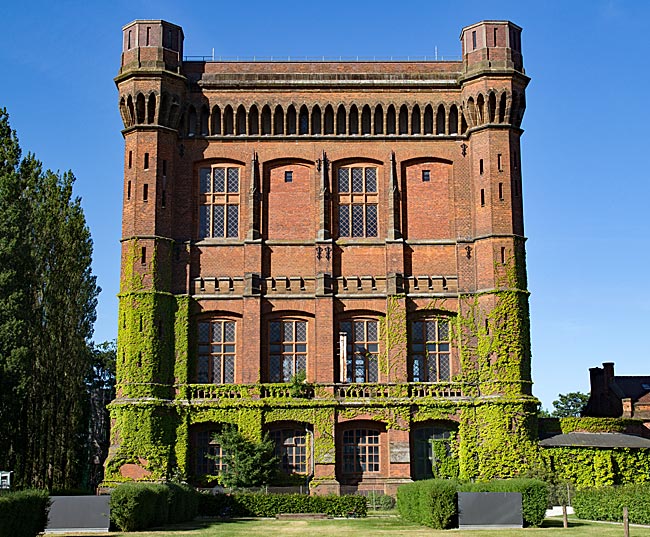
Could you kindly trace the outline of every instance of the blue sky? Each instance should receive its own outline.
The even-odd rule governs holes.
[[[558,393],[589,390],[588,368],[613,360],[618,374],[650,374],[650,360],[643,334],[650,329],[650,298],[648,290],[650,176],[646,159],[650,151],[645,127],[650,123],[650,109],[645,98],[649,83],[648,34],[650,2],[604,0],[512,2],[459,1],[292,2],[288,1],[192,2],[117,0],[111,2],[39,0],[27,3],[7,2],[0,8],[4,36],[0,54],[0,106],[7,107],[24,151],[32,151],[52,170],[72,169],[77,178],[76,193],[81,197],[95,245],[94,271],[102,288],[95,331],[96,342],[116,337],[123,157],[123,143],[114,82],[120,62],[121,27],[135,18],[166,19],[185,28],[185,54],[237,56],[407,56],[440,55],[460,56],[460,28],[485,19],[509,19],[523,27],[522,42],[525,67],[532,80],[528,90],[522,142],[522,163],[531,309],[534,392],[548,408]]]

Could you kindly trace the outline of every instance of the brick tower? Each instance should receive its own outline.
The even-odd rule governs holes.
[[[528,79],[523,70],[519,27],[506,21],[484,21],[462,30],[462,61],[356,62],[255,62],[183,61],[183,29],[164,21],[137,21],[125,26],[121,70],[116,79],[125,137],[125,166],[117,396],[111,407],[113,428],[106,483],[127,478],[163,479],[182,474],[197,483],[213,482],[221,466],[204,455],[221,453],[211,434],[230,423],[253,440],[267,433],[275,441],[283,475],[279,485],[308,484],[314,492],[393,491],[401,483],[434,475],[473,477],[510,476],[526,470],[536,459],[536,399],[531,395],[530,351],[520,167],[520,135]]]

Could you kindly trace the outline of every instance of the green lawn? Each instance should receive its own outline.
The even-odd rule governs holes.
[[[475,537],[529,537],[539,535],[556,535],[560,537],[619,537],[623,535],[622,524],[612,524],[588,522],[571,519],[569,529],[563,529],[561,519],[546,519],[542,528],[536,528],[520,530],[481,530],[480,532],[455,530],[435,531],[429,528],[405,522],[397,517],[370,517],[365,519],[317,520],[310,521],[304,520],[282,521],[271,519],[235,520],[225,521],[205,521],[188,524],[171,526],[167,530],[142,532],[102,534],[114,537],[167,537],[189,536],[194,537],[233,537],[278,536],[341,537],[362,536],[367,537],[396,535],[438,537],[456,537],[460,536]],[[631,526],[630,531],[631,537],[650,537],[650,527],[639,527]],[[68,537],[75,537],[82,534],[67,534]]]

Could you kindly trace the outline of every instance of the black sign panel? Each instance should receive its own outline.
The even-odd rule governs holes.
[[[45,532],[84,531],[107,532],[110,524],[109,495],[101,496],[52,496],[52,505],[50,510],[48,524]]]
[[[477,492],[473,493],[458,492],[459,529],[496,528],[523,528],[522,505],[521,493]]]

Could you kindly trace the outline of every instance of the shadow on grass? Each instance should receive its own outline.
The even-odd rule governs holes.
[[[540,528],[563,528],[563,520],[561,517],[545,518]],[[569,518],[568,523],[569,528],[574,527],[580,527],[590,525],[582,521],[574,518]]]

